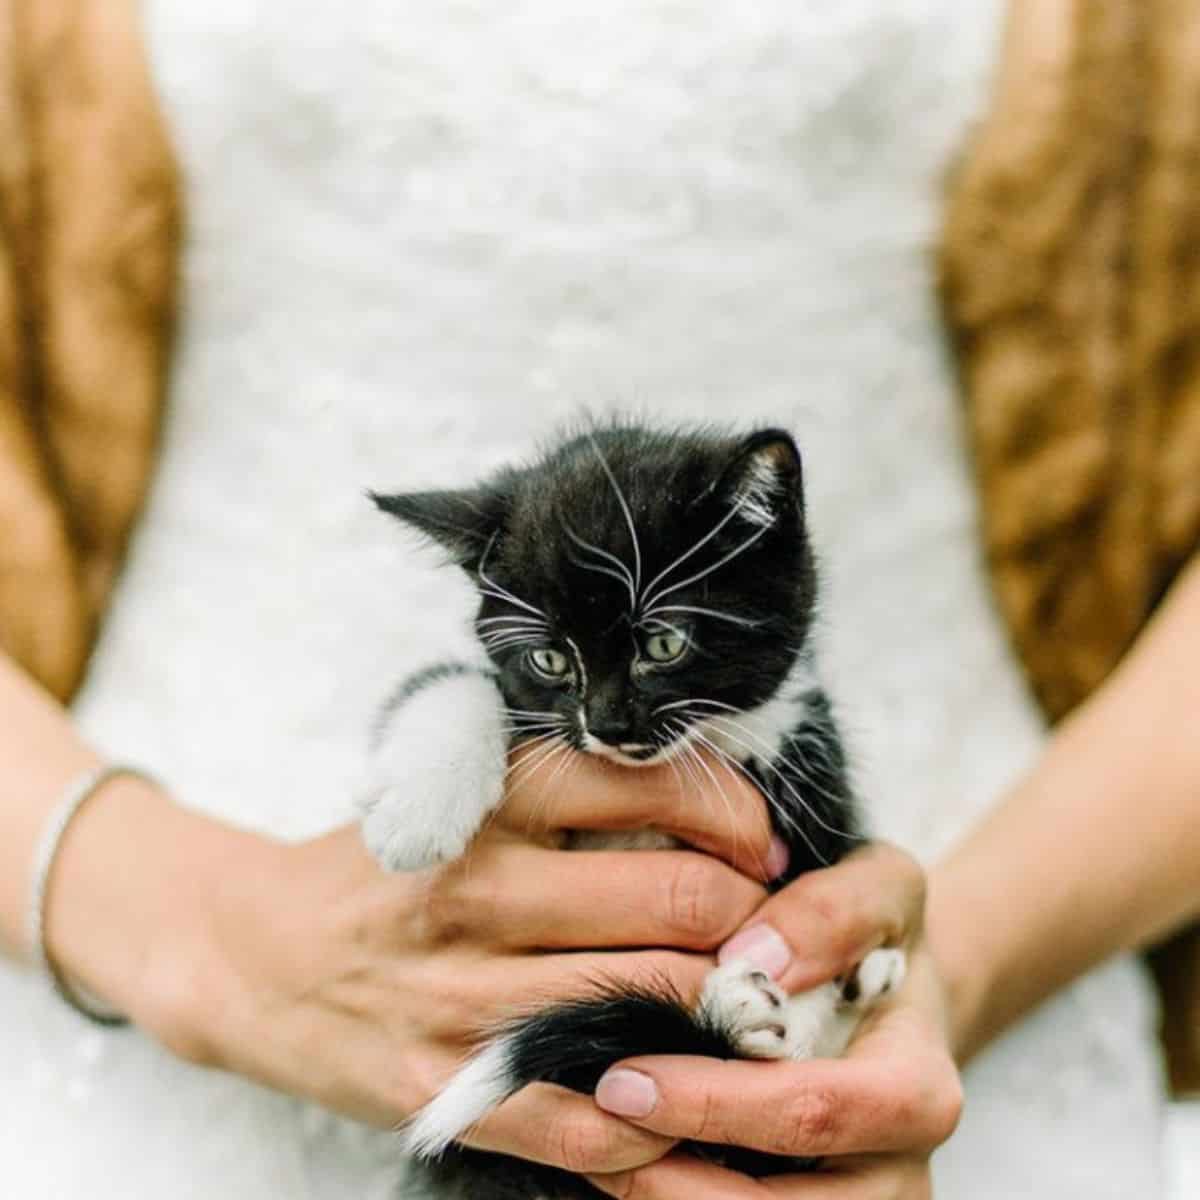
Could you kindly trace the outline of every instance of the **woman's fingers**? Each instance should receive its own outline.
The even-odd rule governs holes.
[[[429,1039],[444,1045],[471,1045],[485,1038],[489,1029],[561,1002],[635,991],[675,996],[688,1008],[696,1003],[712,965],[711,957],[666,951],[646,950],[604,953],[588,952],[495,957],[471,951],[458,953],[430,967],[415,959],[405,964],[407,978],[398,983],[398,993],[414,992],[430,1001],[409,1023]],[[450,1077],[449,1069],[443,1079],[431,1082],[430,1095]]]
[[[747,958],[780,982],[792,994],[842,974],[880,945],[907,946],[914,943],[921,933],[925,900],[925,876],[919,865],[907,853],[881,842],[854,852],[835,867],[807,873],[767,901],[720,951],[721,962]]]
[[[511,950],[662,946],[712,952],[758,908],[765,897],[764,889],[720,861],[691,851],[670,851],[645,854],[584,850],[569,855],[523,843],[484,839],[462,860],[429,877],[425,898],[431,940],[438,942],[462,938]]]
[[[784,866],[774,845],[766,803],[757,789],[746,778],[715,759],[703,758],[686,769],[666,765],[644,768],[623,767],[593,756],[575,753],[553,766],[545,751],[523,747],[514,752],[507,800],[494,818],[497,825],[525,838],[552,838],[563,830],[618,831],[653,829],[674,836],[725,861],[746,874],[764,880],[776,877]]]
[[[474,1148],[507,1154],[572,1171],[579,1174],[628,1171],[658,1160],[672,1149],[674,1141],[637,1128],[597,1110],[590,1098],[550,1084],[535,1084],[522,1090],[485,1118],[464,1140]]]
[[[805,1157],[831,1157],[891,1153],[924,1157],[954,1132],[962,1109],[962,1085],[941,1030],[942,1000],[934,966],[927,952],[917,949],[906,984],[892,1000],[872,1016],[844,1059],[767,1063],[660,1056],[629,1060],[615,1066],[601,1081],[594,1096],[599,1107],[667,1137],[742,1146],[774,1154]]]
[[[609,1175],[590,1173],[587,1177],[591,1183],[607,1195],[624,1200],[678,1200],[681,1196],[693,1200],[765,1200],[769,1195],[762,1183],[703,1162],[684,1153],[669,1155],[653,1165],[640,1170],[631,1170]]]
[[[736,1145],[777,1155],[820,1157],[932,1149],[947,1137],[957,1118],[956,1089],[943,1101],[939,1083],[921,1077],[924,1058],[898,1070],[895,1063],[848,1059],[771,1064],[678,1057],[655,1057],[626,1061],[606,1075],[595,1093],[598,1106],[667,1137]]]
[[[612,1175],[590,1174],[587,1178],[605,1194],[623,1200],[677,1200],[685,1195],[690,1200],[909,1200],[930,1200],[931,1188],[928,1165],[924,1160],[886,1158],[812,1174],[783,1175],[756,1181],[677,1152],[643,1168]]]

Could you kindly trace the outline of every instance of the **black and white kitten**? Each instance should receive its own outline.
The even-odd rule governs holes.
[[[512,744],[535,739],[636,767],[667,762],[703,776],[701,751],[748,775],[768,799],[775,828],[791,853],[785,883],[806,870],[833,864],[862,839],[840,739],[814,668],[810,639],[817,583],[804,514],[801,459],[790,435],[771,428],[745,436],[616,425],[571,437],[525,468],[508,468],[472,490],[373,496],[379,506],[444,547],[478,587],[478,662],[437,662],[404,682],[381,713],[362,803],[365,840],[383,866],[397,871],[421,868],[460,857],[503,796],[507,753]],[[547,1081],[590,1093],[607,1067],[624,1058],[659,1053],[798,1059],[841,1054],[863,1014],[904,976],[904,955],[877,949],[848,977],[791,998],[746,961],[714,968],[694,1010],[667,994],[598,991],[516,1021],[486,1044],[406,1128],[406,1145],[441,1182],[440,1194],[471,1199],[548,1200],[601,1195],[576,1175],[456,1147],[455,1141],[497,1104],[530,1082]],[[757,1175],[804,1165],[715,1147],[695,1149]],[[595,847],[603,842],[589,834],[571,843]]]

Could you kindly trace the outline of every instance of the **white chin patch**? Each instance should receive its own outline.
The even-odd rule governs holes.
[[[615,746],[600,741],[588,732],[583,735],[583,747],[586,752],[626,766],[643,767],[655,765],[666,761],[671,755],[672,747],[654,747],[644,744],[626,744]]]

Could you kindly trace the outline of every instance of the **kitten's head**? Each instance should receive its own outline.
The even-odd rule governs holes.
[[[701,722],[761,705],[778,691],[807,637],[814,601],[814,568],[804,520],[801,461],[790,435],[771,428],[738,439],[705,432],[659,432],[636,426],[615,426],[573,437],[524,469],[507,469],[474,489],[373,497],[380,507],[439,543],[472,578],[481,594],[476,630],[495,666],[518,735],[559,734],[576,748],[634,765],[662,761],[699,733]]]

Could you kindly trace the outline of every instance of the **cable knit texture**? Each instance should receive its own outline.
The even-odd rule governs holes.
[[[152,56],[187,173],[191,218],[184,325],[161,472],[80,706],[81,720],[104,748],[160,771],[190,803],[252,825],[302,837],[347,817],[372,709],[399,675],[463,636],[469,593],[370,509],[361,490],[458,483],[518,454],[581,407],[638,409],[661,417],[784,422],[800,437],[826,579],[824,651],[879,830],[928,856],[949,843],[1037,753],[1042,731],[990,608],[975,545],[975,514],[930,282],[942,169],[981,107],[996,47],[1000,0],[754,0],[741,6],[657,0],[528,0],[408,5],[362,0],[350,10],[318,0],[147,0]],[[30,981],[0,974],[0,1160],[31,1163],[21,1200],[122,1195],[140,1200],[396,1197],[396,1142],[298,1102],[178,1064],[140,1038],[85,1031]],[[1160,1195],[1161,1086],[1151,993],[1137,965],[1119,961],[1064,993],[977,1063],[963,1128],[937,1161],[941,1200],[1147,1200]]]

